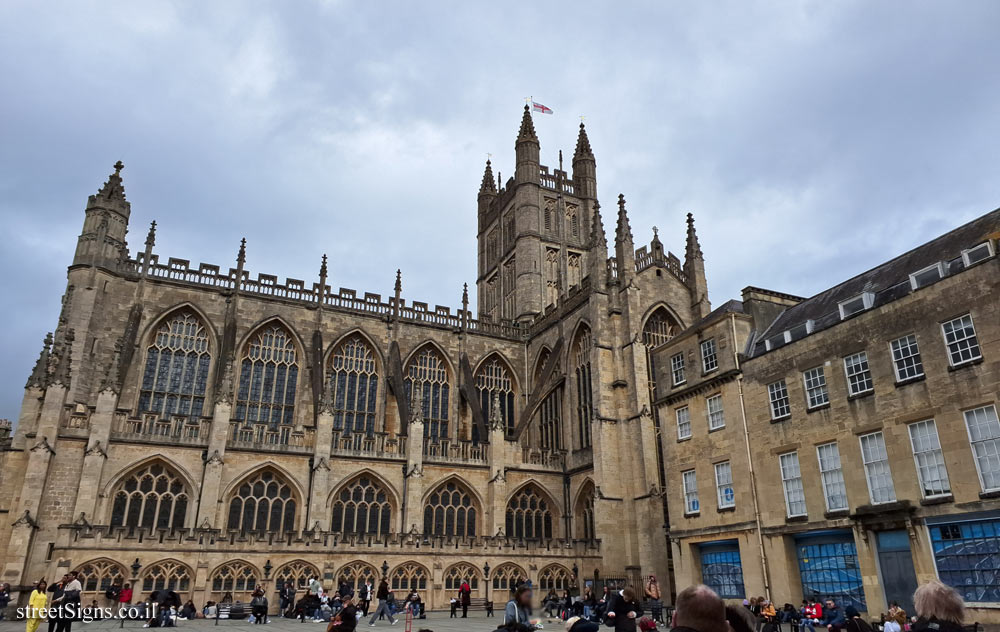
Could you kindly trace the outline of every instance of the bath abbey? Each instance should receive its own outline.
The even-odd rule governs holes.
[[[542,588],[568,589],[578,578],[668,576],[669,564],[660,430],[652,402],[651,348],[709,312],[703,260],[692,218],[687,217],[683,262],[657,239],[636,249],[623,197],[618,197],[611,257],[598,198],[595,155],[581,123],[570,172],[541,165],[533,120],[526,108],[517,134],[515,176],[500,182],[487,161],[478,193],[477,310],[464,298],[457,309],[410,300],[399,272],[391,295],[333,287],[324,256],[308,281],[251,272],[252,244],[234,245],[230,265],[195,264],[157,253],[154,221],[139,248],[125,241],[131,215],[121,163],[88,201],[58,320],[28,378],[19,420],[4,452],[0,508],[10,517],[0,522],[1,580],[16,586],[78,568],[86,576],[84,602],[114,582],[134,584],[138,592],[169,586],[200,603],[231,593],[244,601],[257,584],[272,590],[288,581],[302,587],[313,574],[329,585],[388,577],[394,590],[417,588],[432,608],[441,605],[468,578],[475,597],[505,600],[512,583],[529,579]]]
[[[253,245],[236,239],[222,266],[168,257],[157,250],[155,221],[141,245],[126,242],[131,216],[121,162],[87,202],[60,312],[29,375],[17,424],[0,426],[0,577],[23,603],[30,583],[79,570],[86,604],[113,585],[131,584],[139,595],[167,587],[199,605],[228,598],[245,602],[258,586],[272,595],[289,584],[301,591],[314,576],[328,589],[386,579],[394,591],[418,590],[430,609],[443,608],[467,580],[474,600],[505,603],[512,588],[529,580],[539,593],[626,584],[640,588],[655,574],[668,604],[682,587],[703,582],[728,601],[761,595],[780,603],[830,599],[877,617],[895,600],[911,613],[913,589],[934,578],[958,588],[976,621],[1000,623],[1000,209],[958,225],[941,210],[948,232],[876,266],[806,298],[750,285],[711,309],[703,256],[692,215],[665,222],[681,256],[668,252],[655,230],[648,243],[636,244],[622,194],[607,209],[598,203],[596,159],[582,122],[568,171],[543,165],[531,112],[525,107],[516,138],[513,177],[503,180],[488,160],[478,190],[476,307],[466,291],[455,309],[414,300],[399,270],[389,295],[338,287],[318,252],[315,270],[284,280],[253,269]]]

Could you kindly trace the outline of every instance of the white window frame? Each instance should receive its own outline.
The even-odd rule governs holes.
[[[919,344],[915,333],[910,333],[889,342],[889,347],[896,381],[900,382],[917,379],[925,375]],[[899,363],[912,358],[915,358],[920,367],[919,373],[905,377],[900,374]],[[897,357],[897,351],[896,344],[902,341],[912,338],[912,344],[907,340],[906,348],[908,352],[911,348],[916,351],[910,355]],[[899,348],[902,349],[902,344]]]
[[[686,382],[685,364],[684,353],[683,352],[672,355],[670,359],[672,382],[673,386],[678,386]]]
[[[946,346],[950,366],[959,366],[982,359],[982,349],[978,341],[978,335],[976,331],[974,321],[970,312],[941,323],[941,330]],[[972,330],[972,335],[961,339],[957,339],[953,342],[948,342],[948,334],[945,327],[968,317],[969,325]],[[962,359],[957,362],[954,361],[954,354],[951,345],[957,345],[972,339],[978,354],[967,359]],[[961,353],[961,348],[958,353]]]
[[[686,406],[675,409],[675,416],[677,424],[677,430],[678,440],[689,439],[692,435],[692,428],[690,418],[690,410],[688,406]],[[686,434],[682,434],[682,427],[686,426]]]
[[[962,251],[962,257],[964,265],[967,268],[981,263],[994,255],[993,243],[989,240],[976,245],[971,248]],[[969,254],[984,247],[984,245],[988,253],[986,257],[979,261],[971,262],[970,259]]]
[[[907,426],[921,493],[924,498],[936,498],[950,496],[952,492],[935,421],[931,419],[909,423]],[[942,483],[946,490],[929,495],[925,493],[928,487],[927,474],[937,470],[939,478],[937,482]],[[925,445],[917,445],[921,442]]]
[[[979,477],[981,488],[984,493],[989,492],[1000,491],[1000,421],[995,404],[988,405],[962,411],[973,457]],[[996,485],[987,486],[982,460],[993,466],[988,474]],[[975,425],[977,432],[973,433],[973,427],[970,423],[970,415],[976,416]],[[992,432],[988,435],[984,434],[983,429],[987,429]],[[976,414],[982,412],[982,417]]]
[[[945,268],[943,262],[937,262],[933,264],[908,275],[911,288],[914,291],[928,286],[945,277]],[[921,275],[932,270],[937,270],[938,274],[938,278],[934,281],[921,285],[917,279]]]
[[[834,441],[816,446],[817,458],[827,511],[841,511],[849,509],[849,504],[838,443]],[[844,506],[833,506],[830,499],[835,495],[844,499]],[[833,448],[827,454],[827,458],[824,458],[824,448]]]
[[[850,396],[856,396],[874,391],[874,385],[869,362],[866,351],[862,351],[843,358],[844,370]],[[858,382],[862,384],[866,383],[868,387],[858,390],[855,389],[856,384],[854,378],[861,376]],[[863,364],[865,369],[860,370],[856,370],[856,367]],[[853,365],[848,362],[857,359],[858,359]]]
[[[793,451],[779,455],[779,470],[781,477],[785,500],[787,517],[792,518],[807,515],[806,500],[797,451]],[[795,512],[792,506],[801,504],[802,512]]]
[[[706,411],[708,422],[708,427],[710,431],[717,430],[725,427],[726,423],[725,420],[723,402],[721,392],[706,398]],[[713,410],[713,402],[717,402],[717,409]]]
[[[859,436],[862,457],[869,494],[869,498],[872,504],[884,504],[893,502],[897,500],[883,431],[876,431]],[[888,480],[888,487],[879,487],[880,490],[888,489],[891,497],[875,500],[875,487],[873,487],[873,477],[881,477],[883,476]],[[869,447],[878,447],[879,454],[872,454],[870,449],[866,454],[866,440],[870,438]],[[879,458],[870,458],[874,456]]]
[[[703,373],[708,373],[718,368],[717,347],[714,337],[701,342],[700,346],[701,350],[703,369]],[[709,366],[709,360],[711,360],[711,366]]]
[[[823,364],[806,370],[802,372],[807,408],[812,410],[829,404],[829,390],[825,375],[825,368]],[[821,394],[823,401],[814,402],[814,394]],[[817,383],[810,387],[810,375],[815,373],[814,379]]]
[[[838,303],[838,308],[841,321],[842,320],[869,309],[873,306],[875,294],[869,292],[863,292],[865,293],[853,296]],[[859,299],[861,299],[862,303],[862,308],[849,314],[845,312],[845,306]]]
[[[731,463],[730,460],[714,464],[717,493],[718,509],[723,509],[732,508],[736,505]],[[730,498],[726,499],[725,489],[728,487]],[[720,468],[722,476],[720,479]]]
[[[783,419],[791,415],[790,400],[785,379],[782,379],[767,385],[771,412],[771,419],[776,420]],[[781,414],[776,414],[776,404],[783,400],[784,404],[779,404],[785,411]],[[777,398],[775,394],[780,389],[780,394]]]
[[[696,471],[692,469],[681,472],[682,482],[682,486],[685,503],[685,515],[691,515],[700,513],[700,502],[698,496],[697,480]]]

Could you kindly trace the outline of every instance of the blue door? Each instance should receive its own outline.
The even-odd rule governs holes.
[[[877,536],[879,562],[884,592],[887,604],[895,601],[909,614],[913,613],[912,595],[917,587],[917,583],[913,563],[909,536],[906,530],[878,532]]]

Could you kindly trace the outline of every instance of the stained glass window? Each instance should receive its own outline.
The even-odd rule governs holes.
[[[532,539],[551,538],[553,533],[553,516],[547,500],[533,485],[528,485],[519,491],[508,503],[506,511],[506,534],[510,537]]]
[[[230,510],[227,524],[229,529],[239,529],[243,531],[274,532],[286,532],[295,530],[295,520],[296,502],[290,485],[272,471],[263,469],[240,485],[230,501]]]
[[[721,597],[725,599],[743,599],[746,595],[743,577],[741,559],[738,545],[736,541],[724,543],[705,545],[700,546],[701,554],[702,582],[707,586],[711,588]]]
[[[504,563],[491,572],[491,577],[494,590],[513,591],[519,584],[527,579],[526,573],[516,565],[509,563]]]
[[[406,563],[393,570],[391,574],[391,589],[394,591],[403,591],[404,593],[413,590],[422,591],[426,590],[429,574],[425,568],[415,563]]]
[[[183,310],[172,315],[159,326],[147,351],[139,398],[139,411],[159,414],[162,418],[177,415],[198,417],[202,415],[210,365],[209,338],[204,325],[191,310]]]
[[[373,585],[377,585],[380,574],[374,567],[366,563],[358,561],[350,563],[345,566],[341,567],[338,573],[338,584],[344,583],[354,588],[357,592],[369,579]]]
[[[478,591],[479,587],[479,571],[471,565],[463,562],[454,565],[447,570],[444,575],[445,581],[445,590],[451,592],[457,592],[464,581],[468,581],[470,588],[474,591]]]
[[[388,534],[391,530],[391,518],[392,510],[388,494],[379,481],[368,475],[363,475],[343,487],[337,495],[333,507],[331,526],[331,531],[339,533],[375,534]]]
[[[557,590],[557,592],[569,589],[571,582],[571,574],[569,570],[559,565],[551,565],[539,571],[539,586],[541,591]]]
[[[505,363],[499,357],[493,357],[482,364],[477,371],[475,377],[475,385],[480,398],[480,406],[487,419],[491,413],[494,394],[499,398],[501,416],[508,433],[513,431],[515,422],[514,410],[515,394],[513,378]],[[473,428],[473,441],[479,441],[478,428]]]
[[[248,564],[240,561],[233,561],[222,565],[214,570],[210,579],[212,589],[212,599],[217,602],[221,601],[228,594],[233,601],[240,601],[248,604],[251,595],[257,585],[259,575],[256,569]]]
[[[408,401],[412,401],[412,388],[415,381],[418,385],[422,407],[425,437],[438,438],[448,438],[449,398],[450,392],[449,377],[446,363],[437,350],[431,346],[427,346],[417,353],[409,363],[405,385]]]
[[[286,584],[290,584],[298,593],[307,588],[310,577],[320,577],[318,569],[307,562],[297,560],[288,563],[277,570],[274,575],[275,581],[275,592],[280,593],[282,589]]]
[[[348,432],[362,432],[370,434],[374,433],[378,385],[378,376],[375,352],[368,343],[359,335],[354,335],[341,343],[332,353],[328,362],[329,378],[333,404],[334,428]]]
[[[240,368],[240,376],[233,418],[248,423],[260,423],[272,426],[292,424],[298,370],[295,344],[290,334],[281,325],[270,325],[251,337],[245,348]]]
[[[581,493],[577,502],[576,509],[573,516],[577,524],[576,529],[578,538],[586,540],[591,540],[596,538],[595,520],[595,497],[593,484],[588,482],[583,492]]]
[[[127,476],[119,483],[113,497],[112,512],[110,522],[111,526],[121,526],[151,528],[183,528],[187,510],[189,494],[182,479],[173,471],[159,462],[153,462],[142,467]]]
[[[147,593],[159,590],[166,590],[175,591],[182,594],[190,592],[193,573],[189,568],[181,563],[169,560],[164,560],[147,567],[143,572],[142,587],[142,592]]]
[[[842,608],[852,605],[861,611],[867,611],[860,567],[859,567],[855,543],[850,531],[822,536],[800,538],[796,540],[797,557],[802,585],[803,598],[815,598],[821,602],[831,598]]]
[[[81,595],[81,602],[88,603],[94,599],[103,598],[104,592],[113,585],[122,586],[129,576],[125,568],[120,564],[114,561],[106,559],[98,559],[84,564],[77,568],[82,588]]]
[[[457,536],[476,536],[476,515],[477,511],[471,493],[463,486],[454,481],[448,481],[440,486],[429,496],[424,508],[424,533],[432,535]]]
[[[938,575],[941,581],[955,588],[967,603],[987,602],[992,603],[1000,602],[1000,519],[983,520],[930,525],[929,529]]]

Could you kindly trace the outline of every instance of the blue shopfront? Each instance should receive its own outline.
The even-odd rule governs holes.
[[[969,606],[1000,605],[1000,510],[929,518],[925,519],[934,558],[934,563],[939,579],[959,591]]]
[[[861,571],[852,530],[830,530],[804,533],[795,537],[795,545],[803,597],[824,601],[830,598],[842,607],[852,605],[862,611],[867,611]]]
[[[725,599],[742,599],[746,597],[740,552],[737,540],[723,540],[699,544],[699,548],[701,560],[702,583],[711,588],[721,597]]]

